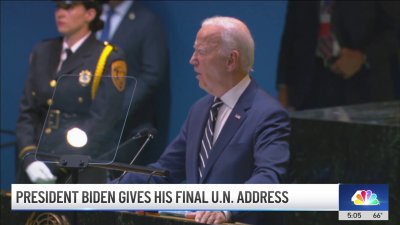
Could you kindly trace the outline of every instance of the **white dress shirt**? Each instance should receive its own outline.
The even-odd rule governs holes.
[[[223,103],[218,112],[218,114],[214,130],[213,143],[216,141],[222,129],[238,100],[250,83],[251,80],[249,75],[246,75],[239,83],[228,91],[222,96],[219,98],[221,99]]]

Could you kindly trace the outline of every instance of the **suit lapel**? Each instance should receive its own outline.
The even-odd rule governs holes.
[[[86,58],[90,56],[90,55],[94,53],[90,50],[96,41],[96,39],[93,33],[82,43],[82,44],[75,53],[64,62],[58,74],[58,76],[65,74],[69,74],[75,70],[77,68],[83,65],[85,61]]]
[[[236,133],[247,116],[246,111],[251,107],[255,93],[256,86],[253,80],[251,82],[242,95],[231,112],[214,145],[209,155],[206,166],[204,172],[204,176],[200,179],[200,183],[203,183],[209,174],[217,160],[221,154],[226,148],[226,147]]]
[[[129,18],[131,14],[136,16],[136,13],[134,12],[135,4],[136,2],[134,1],[129,9],[123,18],[120,24],[114,34],[111,41],[113,43],[123,43],[129,33],[123,28],[130,27],[130,23],[135,20],[135,18],[131,19]]]

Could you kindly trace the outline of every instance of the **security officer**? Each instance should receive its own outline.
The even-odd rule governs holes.
[[[121,51],[106,43],[99,42],[94,35],[96,31],[103,27],[103,23],[99,18],[101,11],[101,5],[93,0],[84,1],[56,1],[55,17],[57,28],[62,37],[41,42],[34,49],[31,55],[28,77],[20,104],[20,113],[17,123],[17,141],[22,167],[26,174],[20,171],[18,181],[24,183],[28,182],[28,177],[31,183],[41,183],[66,182],[70,177],[69,171],[54,164],[46,164],[35,159],[35,152],[39,145],[39,150],[46,153],[58,155],[66,153],[72,148],[79,148],[79,154],[88,154],[97,157],[107,148],[107,144],[115,140],[118,132],[115,128],[123,113],[121,112],[123,92],[125,87],[127,68]],[[106,171],[87,167],[79,176],[79,183],[102,183],[106,181]],[[70,145],[69,141],[71,130],[81,136],[86,138],[87,143],[86,147]],[[91,146],[90,150],[87,146]]]

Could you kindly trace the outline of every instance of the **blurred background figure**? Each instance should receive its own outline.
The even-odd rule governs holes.
[[[150,128],[155,128],[159,131],[157,137],[148,145],[133,164],[144,165],[157,159],[161,153],[166,144],[168,135],[170,96],[169,90],[168,63],[168,55],[166,37],[160,20],[150,11],[137,1],[112,0],[103,5],[103,11],[101,18],[105,23],[104,29],[96,33],[100,40],[109,42],[121,48],[124,52],[128,68],[128,76],[133,76],[137,82],[133,99],[130,107],[129,116],[125,126],[124,132],[121,143],[134,136],[141,131]],[[129,163],[134,157],[136,153],[143,143],[146,137],[132,141],[124,147],[119,149],[115,161]],[[130,100],[130,95],[125,101],[124,105],[128,108]]]
[[[124,83],[124,77],[126,73],[126,64],[120,52],[110,45],[105,45],[97,40],[94,33],[103,27],[103,23],[100,19],[101,6],[97,1],[56,1],[55,18],[57,28],[62,37],[43,41],[36,45],[30,57],[29,72],[20,104],[20,113],[17,123],[16,133],[20,159],[22,168],[17,179],[21,183],[31,182],[36,183],[71,182],[69,170],[59,168],[56,164],[46,164],[35,159],[35,154],[43,127],[43,136],[41,140],[58,141],[66,142],[67,126],[73,124],[78,124],[79,129],[87,132],[89,143],[95,143],[101,146],[113,130],[115,123],[121,117]],[[79,175],[79,183],[105,183],[107,176],[106,170],[88,168]],[[57,82],[61,75],[77,75],[75,79],[64,82]],[[96,75],[111,75],[113,80],[102,77],[97,86],[94,81]],[[57,89],[56,95],[61,97],[52,99],[53,92]],[[46,120],[46,115],[51,105],[51,109]],[[100,56],[106,60],[100,60]]]
[[[282,39],[278,65],[277,85],[279,100],[283,105],[292,110],[297,110],[378,101],[394,100],[395,96],[394,88],[397,86],[393,81],[398,70],[398,62],[397,57],[399,45],[399,41],[396,30],[395,14],[399,12],[398,5],[387,2],[379,1],[356,2],[324,0],[322,1],[296,2],[289,1],[284,31]]]

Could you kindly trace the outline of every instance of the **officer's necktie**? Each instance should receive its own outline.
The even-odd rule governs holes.
[[[68,48],[64,50],[61,56],[61,58],[57,71],[58,73],[61,70],[62,66],[64,63],[73,53],[71,49]]]
[[[110,38],[111,23],[111,19],[114,13],[113,7],[112,9],[111,6],[109,10],[108,10],[106,19],[103,30],[102,31],[100,38],[101,41],[108,41]]]
[[[209,157],[209,154],[213,146],[214,129],[218,113],[218,111],[220,107],[223,103],[219,98],[216,98],[213,103],[211,107],[209,112],[209,116],[205,128],[203,136],[201,143],[201,147],[199,155],[199,173],[200,177],[202,177],[207,161]]]
[[[65,61],[69,58],[70,58],[73,53],[71,49],[65,49],[66,57],[64,61]]]

